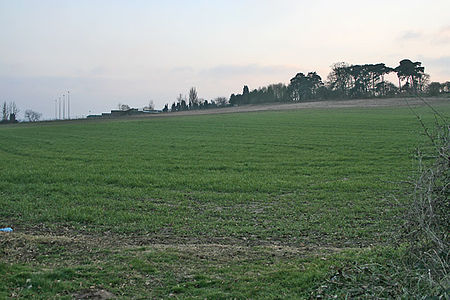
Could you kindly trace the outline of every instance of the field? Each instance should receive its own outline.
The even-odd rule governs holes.
[[[0,127],[0,227],[12,226],[14,233],[0,233],[0,297],[79,298],[96,296],[106,298],[112,294],[120,298],[309,298],[328,293],[330,279],[346,266],[358,263],[364,265],[383,264],[399,255],[392,243],[392,236],[401,223],[399,202],[406,201],[401,183],[411,177],[417,169],[413,151],[427,142],[419,123],[408,107],[383,107],[379,108],[329,108],[156,118],[47,123]],[[415,109],[430,125],[434,117],[428,108],[422,106]],[[450,111],[450,105],[441,103],[436,107],[447,115]],[[335,289],[331,292],[342,298],[347,292]]]

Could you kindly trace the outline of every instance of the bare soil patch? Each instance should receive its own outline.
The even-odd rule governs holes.
[[[141,251],[162,251],[173,250],[186,256],[222,263],[229,261],[255,259],[263,257],[277,257],[281,258],[298,257],[325,256],[345,250],[358,249],[349,247],[324,246],[311,244],[295,245],[288,245],[276,241],[272,243],[267,242],[261,243],[244,243],[240,240],[233,240],[227,239],[222,241],[216,240],[198,240],[190,238],[182,239],[176,239],[168,237],[165,241],[160,237],[156,240],[137,236],[105,235],[80,234],[69,236],[64,236],[51,234],[33,233],[16,233],[0,234],[0,253],[5,261],[13,263],[19,262],[24,263],[39,264],[41,260],[53,256],[55,264],[69,265],[86,260],[102,260],[105,256],[123,251],[132,251],[137,249]]]
[[[100,300],[107,299],[115,299],[116,297],[115,295],[103,289],[99,289],[91,288],[93,289],[88,289],[78,292],[72,296],[76,299],[96,299]]]

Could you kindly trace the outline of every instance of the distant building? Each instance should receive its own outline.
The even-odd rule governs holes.
[[[87,118],[112,118],[128,116],[142,115],[149,114],[157,114],[163,112],[160,110],[153,110],[145,109],[141,110],[134,108],[130,108],[132,109],[124,110],[113,110],[112,109],[110,113],[103,113],[100,115],[88,115]]]

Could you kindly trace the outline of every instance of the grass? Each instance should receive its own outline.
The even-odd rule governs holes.
[[[0,235],[0,297],[71,297],[103,288],[121,297],[266,298],[305,298],[322,293],[322,285],[336,269],[355,262],[383,264],[399,254],[390,247],[400,211],[392,196],[398,196],[399,182],[408,178],[416,168],[413,155],[415,147],[425,141],[414,115],[406,108],[379,108],[375,109],[332,109],[194,116],[133,120],[119,120],[9,126],[0,126],[0,227],[11,226],[16,232]],[[432,122],[432,114],[424,108],[417,108],[425,121]],[[438,107],[448,115],[449,104]]]

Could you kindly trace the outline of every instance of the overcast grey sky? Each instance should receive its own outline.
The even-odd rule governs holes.
[[[174,101],[179,93],[187,94],[191,86],[197,87],[199,96],[207,99],[241,92],[244,83],[252,89],[272,83],[287,82],[298,72],[316,71],[325,79],[333,63],[343,61],[356,64],[383,62],[394,68],[402,58],[421,61],[433,81],[450,81],[450,0],[370,1],[304,1],[300,0],[256,1],[198,1],[38,0],[0,0],[0,101],[15,101],[22,111],[29,108],[44,113],[45,119],[54,116],[54,100],[70,89],[72,100],[72,114],[80,116],[114,109],[120,101],[134,107],[142,107],[152,99],[159,109],[166,103]]]

